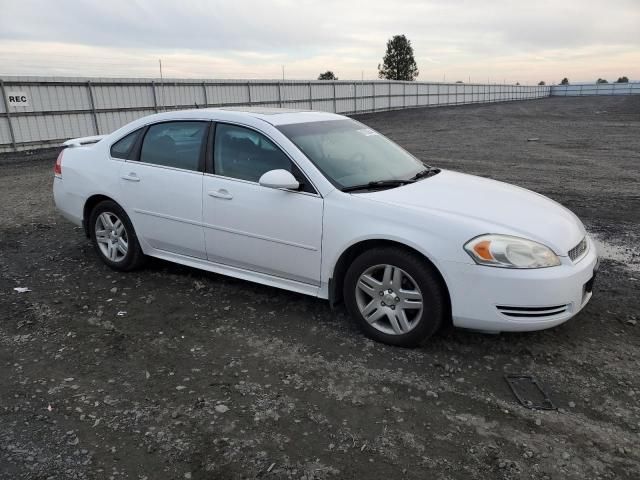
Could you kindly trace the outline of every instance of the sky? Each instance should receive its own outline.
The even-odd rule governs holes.
[[[159,77],[159,59],[165,78],[277,79],[312,79],[330,69],[341,79],[375,79],[389,38],[404,33],[411,42],[420,73],[418,80],[533,84],[542,80],[551,85],[566,76],[573,82],[594,81],[601,76],[611,82],[624,74],[632,80],[640,80],[640,0],[425,0],[421,1],[365,0],[231,0],[159,0],[0,0],[0,75],[139,77]]]

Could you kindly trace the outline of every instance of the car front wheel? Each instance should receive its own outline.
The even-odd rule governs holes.
[[[434,334],[442,324],[446,310],[446,297],[434,267],[417,254],[397,248],[380,248],[365,252],[355,259],[347,271],[344,283],[344,299],[349,312],[367,336],[381,342],[393,345],[408,347],[416,346]]]
[[[100,258],[110,267],[116,270],[127,271],[135,269],[143,262],[144,256],[129,218],[121,207],[113,201],[107,200],[101,202],[92,210],[89,221],[91,239]]]

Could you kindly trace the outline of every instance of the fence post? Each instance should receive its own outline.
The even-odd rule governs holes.
[[[372,93],[372,111],[375,112],[376,110],[376,94],[375,83],[373,82],[371,83]]]
[[[95,104],[93,92],[91,84],[91,81],[87,81],[86,83],[89,97],[92,114],[95,130],[95,134],[98,135],[100,134]]]
[[[332,80],[333,90],[333,103],[334,113],[337,113],[337,109],[336,94],[336,84],[335,79],[333,82]]]
[[[154,107],[156,113],[158,113],[159,112],[157,99],[157,95],[156,90],[155,81],[152,80],[151,83],[152,91],[153,95]]]
[[[311,82],[308,82],[309,96],[310,110],[313,110],[313,95],[312,86]]]
[[[406,83],[403,83],[403,109],[406,108]]]
[[[0,92],[2,95],[6,113],[6,116],[8,123],[10,135],[12,147],[14,151],[17,151],[16,143],[15,138],[15,133],[13,127],[9,106],[7,99],[3,80],[0,78]]]
[[[354,98],[353,96],[354,104],[354,113],[358,112],[357,111],[357,95],[356,84],[354,81],[353,85],[354,91]]]
[[[250,105],[252,104],[251,89],[250,84],[247,80],[247,84],[248,100],[248,104]]]
[[[204,100],[205,108],[209,106],[208,95],[206,86],[206,82],[202,82],[203,96]]]
[[[277,84],[278,96],[278,100],[279,106],[281,109],[283,104],[282,101],[282,95],[281,88],[281,84],[278,80]]]

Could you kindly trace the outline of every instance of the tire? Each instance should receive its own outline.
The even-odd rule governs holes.
[[[91,240],[98,255],[104,263],[114,270],[123,271],[131,271],[141,266],[145,258],[139,243],[134,229],[128,216],[118,204],[110,200],[106,200],[99,203],[94,207],[89,216],[89,230]]]
[[[370,250],[363,253],[355,259],[347,270],[344,281],[343,294],[348,312],[367,336],[377,341],[394,346],[415,347],[433,335],[443,324],[447,309],[446,293],[438,275],[432,265],[419,255],[397,247],[384,247]]]

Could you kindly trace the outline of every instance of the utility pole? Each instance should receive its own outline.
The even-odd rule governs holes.
[[[161,59],[158,59],[159,63],[159,68],[161,84],[160,95],[160,103],[162,107],[163,105],[163,88],[164,90],[163,83],[163,77],[162,64]]]
[[[284,71],[285,67],[286,66],[282,65],[282,78],[283,82],[285,79],[285,75]]]
[[[361,72],[361,81],[365,80],[364,79],[364,74],[362,70]]]

